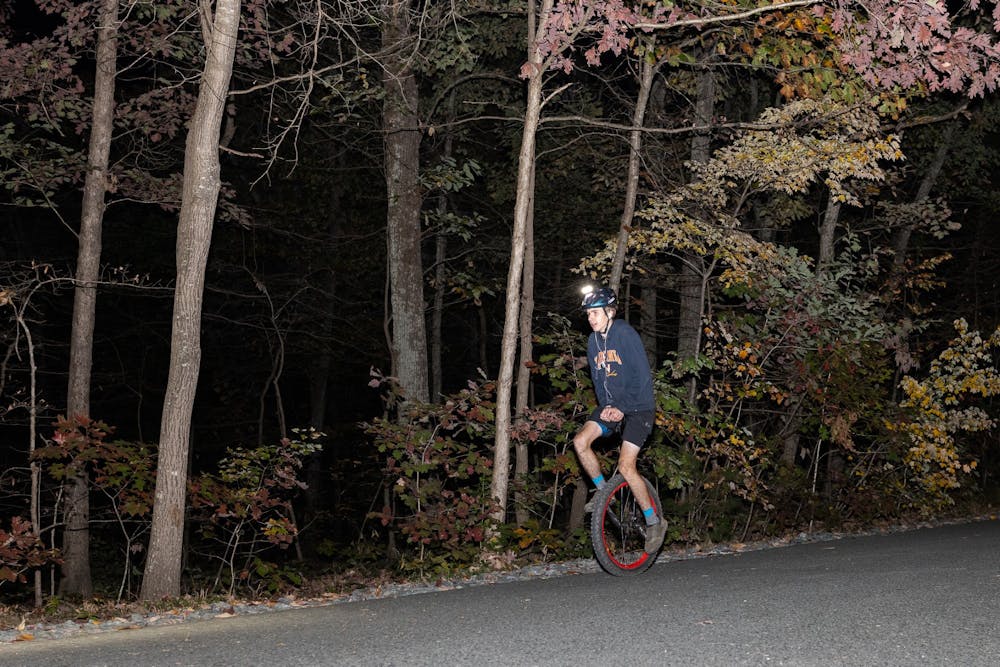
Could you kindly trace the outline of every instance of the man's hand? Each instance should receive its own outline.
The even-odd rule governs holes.
[[[610,422],[618,422],[622,420],[625,414],[618,408],[611,406],[607,406],[601,411],[600,417],[603,421]]]

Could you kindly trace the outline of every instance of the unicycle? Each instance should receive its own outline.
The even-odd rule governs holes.
[[[591,517],[591,537],[596,559],[604,570],[614,576],[624,576],[638,574],[649,568],[655,561],[658,553],[649,554],[644,551],[646,526],[642,509],[625,479],[620,473],[615,473],[595,494],[593,511]],[[661,502],[651,483],[643,477],[651,500],[658,515],[663,518]]]

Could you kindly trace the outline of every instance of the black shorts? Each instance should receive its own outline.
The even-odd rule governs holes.
[[[592,413],[589,420],[595,422],[601,428],[603,436],[607,436],[616,431],[620,431],[623,441],[631,443],[641,448],[652,431],[655,418],[655,411],[646,411],[631,413],[626,413],[622,421],[618,422],[609,422],[601,419],[600,415],[604,408],[599,406]]]

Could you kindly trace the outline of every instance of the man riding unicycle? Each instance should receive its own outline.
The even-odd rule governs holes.
[[[662,545],[666,531],[666,521],[658,514],[646,483],[636,468],[637,457],[653,428],[655,413],[652,377],[647,357],[638,334],[628,322],[615,319],[618,301],[614,291],[605,286],[585,293],[581,306],[585,312],[592,330],[588,343],[588,362],[599,405],[572,440],[582,466],[599,490],[606,482],[597,457],[590,447],[598,439],[620,430],[622,441],[617,469],[625,479],[641,509],[645,524],[645,552],[653,555]]]

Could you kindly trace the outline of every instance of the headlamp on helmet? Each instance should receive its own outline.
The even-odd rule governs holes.
[[[581,304],[581,309],[586,310],[597,308],[607,308],[605,307],[617,308],[617,297],[614,291],[607,287],[592,288],[594,287],[589,285],[582,289],[584,295]]]

